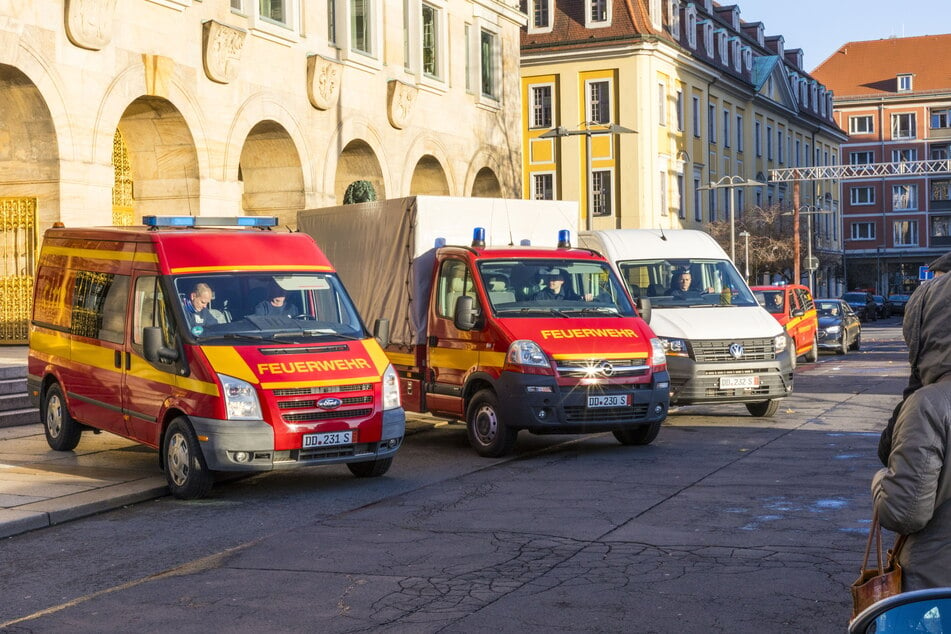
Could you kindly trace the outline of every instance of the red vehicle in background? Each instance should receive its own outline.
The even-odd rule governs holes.
[[[753,286],[751,289],[765,309],[776,318],[785,329],[794,343],[797,357],[802,357],[809,362],[815,362],[818,358],[818,318],[815,304],[812,295],[805,285],[791,285]]]

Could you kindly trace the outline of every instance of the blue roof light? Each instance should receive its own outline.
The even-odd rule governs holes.
[[[193,216],[143,216],[143,225],[151,227],[273,227],[278,225],[278,217],[251,216],[229,217]]]

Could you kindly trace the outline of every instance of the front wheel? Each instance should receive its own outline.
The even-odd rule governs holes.
[[[747,403],[746,406],[750,414],[755,417],[771,417],[778,411],[779,403],[779,399],[771,399],[771,400],[753,403]]]
[[[353,475],[359,478],[378,477],[384,475],[389,469],[394,458],[388,458],[363,462],[347,463],[347,467]]]
[[[836,350],[836,354],[841,355],[846,355],[850,347],[848,340],[848,331],[843,330],[839,347]]]
[[[636,445],[648,445],[657,437],[663,421],[658,421],[647,425],[643,425],[632,429],[618,430],[613,432],[614,437],[623,445],[627,446]]]
[[[73,419],[66,404],[62,389],[58,384],[52,384],[47,391],[43,403],[42,414],[45,436],[50,447],[57,451],[71,451],[77,446],[81,438],[82,426]]]
[[[805,361],[812,363],[818,361],[818,345],[817,338],[814,336],[810,350],[805,353],[804,357]]]
[[[498,398],[492,390],[481,390],[474,395],[467,409],[467,434],[471,445],[482,457],[501,457],[511,452],[514,447],[518,431],[506,426],[500,416]]]
[[[855,338],[852,345],[851,349],[855,351],[859,351],[861,347],[861,333],[859,333]]]
[[[204,497],[209,493],[214,482],[213,474],[207,467],[195,433],[190,423],[183,417],[178,417],[171,422],[166,432],[163,448],[164,468],[169,489],[174,496],[180,499],[192,499]]]

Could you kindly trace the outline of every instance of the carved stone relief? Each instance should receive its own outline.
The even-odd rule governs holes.
[[[402,129],[407,125],[412,114],[414,104],[418,95],[418,88],[397,80],[390,80],[388,83],[387,96],[388,100],[387,109],[388,118],[390,123],[394,128]]]
[[[307,91],[310,102],[314,107],[320,110],[327,110],[335,105],[339,97],[343,66],[340,62],[318,55],[309,55],[307,59]]]
[[[223,24],[214,20],[203,21],[203,60],[205,73],[210,80],[220,83],[229,83],[237,77],[241,55],[247,32],[243,29]]]
[[[100,50],[110,42],[112,37],[116,0],[65,0],[65,23],[66,33],[71,42],[78,47],[93,50]]]

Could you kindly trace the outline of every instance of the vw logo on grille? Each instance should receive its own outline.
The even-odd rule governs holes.
[[[596,367],[600,374],[606,377],[611,377],[614,373],[614,369],[612,364],[606,361],[603,361]]]
[[[327,410],[334,410],[342,405],[342,400],[338,398],[329,397],[319,400],[316,405],[320,408]]]
[[[729,352],[731,356],[735,359],[741,359],[745,353],[743,345],[739,343],[734,343],[729,346]]]

